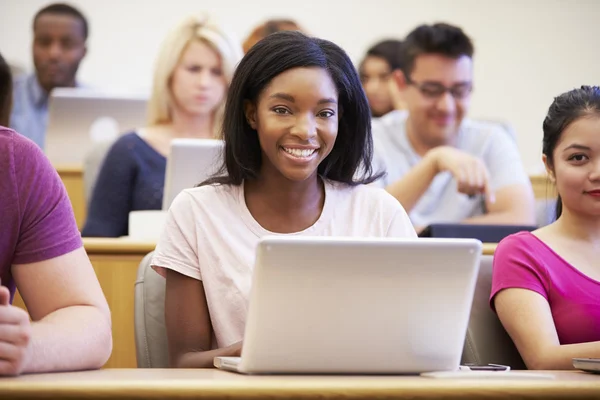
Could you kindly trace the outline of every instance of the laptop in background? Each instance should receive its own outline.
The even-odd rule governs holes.
[[[49,100],[48,123],[46,133],[44,152],[54,165],[83,165],[85,156],[99,142],[113,141],[122,133],[140,128],[146,124],[147,96],[139,94],[126,94],[110,93],[84,88],[56,88],[51,92]]]
[[[432,224],[426,227],[419,235],[419,237],[442,238],[467,238],[476,239],[486,243],[498,243],[507,236],[522,231],[532,231],[537,229],[537,226],[523,225],[494,225],[472,224],[451,224],[441,223],[439,224]]]
[[[222,155],[225,143],[221,140],[203,139],[175,139],[171,141],[171,146],[166,168],[162,210],[167,210],[174,199],[182,190],[193,187],[215,174],[222,165]]]
[[[241,357],[215,357],[213,365],[222,369],[251,374],[272,373],[311,373],[410,374],[431,371],[458,371],[467,329],[482,249],[481,242],[467,239],[432,239],[346,238],[285,236],[262,238],[258,245]]]

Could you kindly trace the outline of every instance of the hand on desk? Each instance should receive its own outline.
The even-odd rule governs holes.
[[[0,376],[5,375],[19,375],[24,369],[31,345],[31,326],[28,314],[23,310],[10,304],[10,294],[8,288],[0,285]]]

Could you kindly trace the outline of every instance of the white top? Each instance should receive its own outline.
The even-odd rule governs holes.
[[[245,203],[244,186],[216,185],[186,189],[176,197],[169,211],[164,230],[157,245],[152,263],[156,270],[164,276],[164,267],[203,282],[216,343],[213,347],[226,347],[243,339],[253,269],[257,244],[260,238],[267,235],[282,235],[267,231],[252,216]],[[412,238],[416,237],[414,229],[402,206],[390,195],[382,189],[363,185],[352,187],[342,184],[325,181],[325,204],[321,215],[315,224],[303,231],[290,235],[365,237],[389,237]]]
[[[531,187],[531,183],[523,167],[518,148],[508,130],[499,124],[464,119],[458,133],[456,148],[481,159],[489,170],[492,190],[496,191],[509,185],[522,184]],[[427,226],[433,223],[456,223],[470,217],[485,214],[485,202],[482,194],[471,198],[458,192],[456,183],[450,172],[442,172],[435,177],[428,189],[410,212],[410,217],[415,226]],[[373,121],[372,127],[375,147],[374,171],[386,171],[387,175],[376,183],[383,187],[396,182],[422,159],[413,149],[408,139],[406,131],[406,121],[409,114],[405,111],[393,111]]]

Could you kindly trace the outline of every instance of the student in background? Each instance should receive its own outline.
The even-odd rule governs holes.
[[[392,77],[393,71],[398,71],[402,70],[401,49],[402,42],[398,40],[384,40],[369,48],[364,59],[360,64],[359,69],[362,84],[366,94],[373,117],[380,117],[394,110],[400,110],[405,108],[402,101],[398,87]]]
[[[494,257],[492,289],[490,301],[529,369],[557,370],[573,369],[572,358],[600,358],[600,258],[600,147],[600,87],[583,86],[555,98],[543,123],[543,160],[550,178],[555,183],[558,195],[557,221],[533,232],[522,232],[507,237],[499,244]]]
[[[11,69],[0,53],[0,126],[5,127],[9,127],[10,116],[12,105],[12,78]]]
[[[252,46],[265,37],[273,33],[283,31],[298,31],[302,32],[303,30],[295,21],[288,19],[271,19],[256,27],[245,40],[243,44],[243,50],[246,54]]]
[[[133,210],[161,210],[167,157],[172,138],[219,138],[225,97],[235,67],[242,56],[241,45],[218,25],[204,17],[190,17],[177,26],[166,39],[159,53],[155,68],[152,94],[149,103],[149,115],[148,126],[120,137],[112,146],[105,158],[98,176],[93,192],[83,236],[117,237],[128,235],[128,215]]]
[[[57,173],[35,143],[7,128],[0,126],[0,219],[2,223],[0,229],[0,376],[39,372],[67,371],[100,368],[110,356],[112,344],[110,311],[82,242],[67,193]],[[0,55],[0,122],[3,126],[10,111],[10,69]],[[30,314],[11,304],[17,287]]]
[[[86,42],[88,35],[88,22],[80,11],[67,4],[58,3],[46,6],[35,15],[33,23],[33,59],[35,67],[35,73],[21,76],[15,79],[13,109],[11,120],[11,127],[16,131],[29,138],[44,149],[48,110],[48,100],[51,90],[58,87],[77,87],[76,74],[79,66],[87,51]]]
[[[387,171],[387,177],[380,182],[406,209],[418,230],[433,223],[512,224],[535,225],[534,197],[530,181],[524,170],[515,141],[503,127],[497,124],[479,122],[465,118],[469,109],[473,80],[473,44],[460,28],[439,22],[433,25],[421,25],[411,32],[403,42],[402,53],[403,70],[394,74],[408,111],[394,111],[375,121],[373,125],[377,166]]]
[[[255,45],[242,60],[234,76],[225,112],[225,163],[222,174],[180,194],[171,206],[164,231],[158,244],[152,264],[166,279],[165,313],[171,363],[176,367],[213,367],[213,356],[240,355],[256,245],[261,237],[268,235],[415,237],[415,232],[401,205],[383,190],[365,184],[379,178],[371,173],[371,151],[370,111],[354,66],[343,50],[331,42],[306,36],[299,32],[281,32],[269,36]],[[356,172],[361,168],[363,173],[357,178]]]

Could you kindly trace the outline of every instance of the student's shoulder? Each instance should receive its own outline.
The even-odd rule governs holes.
[[[390,210],[393,212],[403,208],[398,201],[384,189],[373,185],[360,184],[354,186],[336,182],[328,181],[329,184],[337,194],[336,195],[341,200],[345,198],[348,201],[352,202],[355,206],[365,207],[369,209],[379,209]]]
[[[487,140],[499,138],[510,140],[515,140],[515,134],[510,124],[492,121],[472,119],[466,118],[463,122],[461,128],[462,128],[462,132],[468,140],[482,139],[483,138]]]
[[[185,208],[206,208],[217,212],[217,208],[226,207],[230,207],[239,200],[241,186],[225,184],[206,184],[184,190],[176,196],[171,207],[172,209]]]
[[[28,161],[29,165],[32,161],[44,160],[45,157],[41,149],[33,141],[11,129],[6,127],[0,127],[0,152],[3,156],[10,155],[10,157],[4,157],[12,162]]]
[[[408,112],[404,110],[394,110],[380,117],[372,119],[372,128],[374,135],[397,134],[398,131],[403,131],[405,126],[406,120],[408,116]]]

